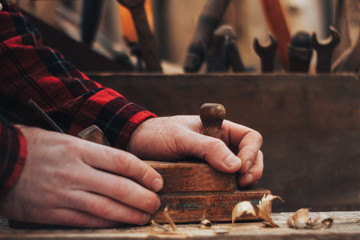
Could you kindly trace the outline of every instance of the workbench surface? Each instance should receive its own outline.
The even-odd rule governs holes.
[[[0,230],[0,239],[130,239],[198,239],[240,239],[263,239],[267,240],[280,239],[354,239],[360,239],[360,211],[351,211],[347,212],[322,212],[310,213],[310,217],[315,218],[316,216],[327,217],[332,217],[334,221],[333,225],[327,229],[291,229],[287,227],[286,222],[291,213],[286,212],[280,213],[273,213],[273,220],[281,227],[277,228],[265,228],[261,222],[242,222],[236,223],[234,227],[229,223],[214,224],[211,229],[200,229],[198,224],[181,224],[177,225],[177,232],[165,232],[160,228],[152,226],[105,229],[66,229],[62,228],[52,229],[13,229],[9,228],[5,219],[1,219]],[[163,225],[169,229],[171,228],[167,225]]]

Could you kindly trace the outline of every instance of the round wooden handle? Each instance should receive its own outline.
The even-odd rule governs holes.
[[[204,103],[200,108],[200,117],[202,122],[203,128],[203,134],[206,135],[218,138],[221,138],[221,129],[222,123],[225,117],[226,113],[225,107],[223,105],[216,103]]]

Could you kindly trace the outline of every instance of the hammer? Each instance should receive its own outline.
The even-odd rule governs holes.
[[[213,32],[220,24],[223,16],[231,0],[208,0],[202,10],[198,23],[197,28],[189,48],[185,61],[184,67],[184,71],[190,73],[199,71],[204,61],[206,56],[206,52],[211,45]]]
[[[135,25],[136,33],[137,33],[140,46],[140,51],[143,59],[144,59],[147,71],[152,72],[162,72],[162,68],[160,62],[160,58],[158,52],[157,44],[155,38],[150,29],[149,24],[147,20],[144,4],[145,0],[119,0],[117,1],[125,7],[128,8],[131,13]]]

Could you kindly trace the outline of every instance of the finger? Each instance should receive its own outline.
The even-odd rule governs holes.
[[[88,213],[75,210],[71,209],[61,208],[57,208],[46,212],[46,216],[43,218],[48,220],[44,224],[54,224],[58,225],[69,226],[86,227],[90,228],[94,227],[99,228],[103,228],[114,227],[116,224],[116,222],[105,219],[101,217],[98,217]]]
[[[245,174],[250,169],[253,164],[255,160],[259,150],[262,144],[262,136],[256,131],[246,127],[227,121],[228,127],[229,145],[237,147],[238,152],[237,156],[241,159],[243,164],[240,173]]]
[[[109,173],[90,168],[87,173],[82,176],[80,181],[82,185],[79,185],[76,189],[80,189],[85,191],[97,193],[106,196],[115,200],[119,202],[146,212],[151,213],[155,213],[160,207],[160,200],[158,196],[153,192],[147,189],[135,182],[127,178]]]
[[[142,225],[146,223],[150,220],[150,214],[144,212],[119,202],[107,197],[93,193],[79,190],[71,191],[71,195],[65,196],[62,205],[63,208],[70,208],[75,209],[79,211],[88,213],[94,216],[105,219],[109,221],[116,222],[122,222],[134,224]]]
[[[187,133],[182,135],[177,139],[176,143],[177,152],[189,156],[194,156],[205,160],[212,166],[217,170],[230,173],[238,171],[241,167],[241,161],[226,145],[222,140],[207,136],[199,134],[190,131]]]
[[[264,166],[263,159],[263,155],[262,151],[259,150],[255,160],[254,163],[246,174],[239,177],[239,186],[243,187],[251,185],[253,185],[261,178],[263,171]]]
[[[150,189],[156,192],[161,190],[163,186],[163,180],[160,174],[153,169],[146,163],[142,161],[132,154],[127,152],[97,144],[91,143],[91,147],[87,146],[86,150],[82,151],[83,161],[92,167],[101,169],[121,175],[132,179],[149,189]]]

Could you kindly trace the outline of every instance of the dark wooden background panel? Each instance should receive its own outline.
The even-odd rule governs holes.
[[[259,185],[271,190],[284,198],[285,204],[274,204],[274,210],[288,211],[303,207],[309,207],[315,210],[360,210],[360,82],[359,75],[286,75],[241,75],[112,75],[104,76],[91,75],[93,79],[122,93],[128,98],[161,116],[179,114],[197,114],[201,104],[205,102],[220,102],[227,108],[227,119],[249,126],[261,132],[264,138],[263,150],[265,158],[265,169],[263,177]]]

